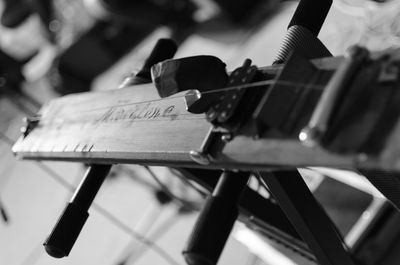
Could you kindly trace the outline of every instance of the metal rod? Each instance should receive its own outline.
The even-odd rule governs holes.
[[[292,170],[287,171],[265,172],[260,173],[261,178],[268,186],[272,194],[279,204],[300,235],[304,240],[314,254],[321,265],[355,265],[334,225],[324,210],[316,200],[306,185],[300,174]]]

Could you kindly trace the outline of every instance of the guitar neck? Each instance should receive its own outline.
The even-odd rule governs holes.
[[[56,99],[45,105],[39,112],[40,120],[32,130],[17,141],[13,148],[18,158],[33,160],[57,160],[90,163],[129,163],[155,165],[202,167],[192,159],[191,152],[200,149],[212,126],[205,118],[205,114],[193,114],[186,111],[183,93],[160,99],[153,84],[146,84],[112,91],[86,93],[71,95]],[[387,151],[385,161],[380,157],[361,161],[359,155],[340,155],[329,152],[321,148],[306,148],[297,139],[265,137],[257,138],[239,134],[231,140],[215,145],[209,150],[210,158],[208,168],[258,169],[263,170],[273,167],[295,167],[318,166],[352,169],[357,168],[382,167],[397,170],[396,160],[389,161],[387,153],[393,153],[393,148]],[[321,69],[334,70],[343,58],[339,57],[314,60],[314,65]],[[274,74],[280,71],[280,66],[259,68],[265,73]]]

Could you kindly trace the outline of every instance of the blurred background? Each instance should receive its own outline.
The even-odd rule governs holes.
[[[19,137],[23,117],[34,115],[42,104],[54,98],[73,93],[117,89],[126,77],[139,70],[158,38],[172,38],[180,45],[175,58],[204,54],[217,56],[226,63],[228,71],[232,71],[249,57],[257,67],[271,65],[278,50],[298,1],[260,0],[249,1],[235,0],[175,0],[171,1],[153,0],[132,1],[122,0],[2,0],[0,4],[0,140],[0,200],[3,219],[0,223],[0,264],[20,265],[75,264],[99,264],[104,265],[121,264],[185,264],[181,252],[204,200],[205,193],[202,189],[182,180],[178,173],[165,168],[147,168],[131,165],[117,165],[101,189],[90,212],[90,217],[69,257],[57,260],[45,254],[42,244],[85,172],[85,166],[77,163],[15,161],[10,146]],[[400,45],[400,5],[399,1],[335,0],[319,36],[333,55],[341,55],[350,45],[361,44],[372,50],[395,48]],[[322,169],[310,169],[301,171],[310,188],[335,222],[347,243],[353,244],[367,225],[383,207],[389,207],[385,200],[363,177],[350,172]],[[237,223],[219,264],[314,264],[314,262]]]

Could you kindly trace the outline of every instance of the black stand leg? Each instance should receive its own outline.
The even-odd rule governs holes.
[[[240,198],[249,178],[249,173],[239,172],[224,172],[221,176],[214,190],[212,195],[207,198],[205,206],[202,210],[187,244],[183,254],[186,261],[189,265],[216,265],[235,222],[238,216],[238,203]]]
[[[302,178],[300,174],[296,171],[289,171],[265,172],[259,174],[268,186],[271,192],[297,231],[315,255],[321,265],[353,265],[355,264],[346,249],[332,222],[320,205],[315,199]]]
[[[87,211],[90,207],[104,180],[108,174],[111,168],[111,165],[92,165],[87,171],[83,179],[72,198],[70,202],[67,206],[50,235],[44,244],[46,252],[51,256],[57,258],[68,256],[89,215]]]
[[[4,222],[7,223],[8,223],[9,217],[8,219],[8,215],[5,209],[1,200],[0,201],[0,210],[1,216]]]
[[[110,171],[112,165],[91,165],[88,169],[84,178],[80,184],[70,202],[65,209],[50,235],[47,239],[44,244],[46,252],[51,256],[57,258],[68,256],[89,215],[87,212],[93,201],[104,180]],[[152,65],[173,56],[176,50],[175,44],[170,40],[160,40],[157,44],[149,57],[146,61],[137,79],[131,80],[130,85],[142,83],[151,82],[149,71]]]

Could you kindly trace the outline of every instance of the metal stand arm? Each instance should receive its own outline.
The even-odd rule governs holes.
[[[315,255],[321,265],[353,265],[355,264],[346,249],[333,223],[319,203],[315,199],[299,173],[295,174],[295,171],[289,171],[263,172],[260,175],[262,179],[267,185],[273,195],[297,231]]]

